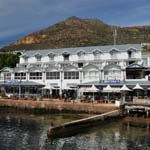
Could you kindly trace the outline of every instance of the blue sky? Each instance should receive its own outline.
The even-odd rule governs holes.
[[[46,27],[55,23],[63,20],[71,16],[77,16],[83,18],[96,18],[101,20],[106,23],[110,24],[123,26],[142,25],[150,25],[150,0],[0,0],[0,47],[11,42],[13,42],[17,39],[25,35],[38,30]]]

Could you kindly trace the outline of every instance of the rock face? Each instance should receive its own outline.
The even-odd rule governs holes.
[[[57,48],[72,47],[100,45],[104,45],[113,44],[113,28],[117,28],[117,44],[136,43],[142,43],[142,42],[146,43],[150,42],[150,26],[146,26],[126,27],[113,27],[102,22],[102,21],[95,19],[82,19],[74,16],[47,28],[31,34],[26,36],[15,43],[1,49],[1,50],[6,51],[10,50],[35,49],[40,49]]]

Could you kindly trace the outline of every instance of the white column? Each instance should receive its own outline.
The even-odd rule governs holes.
[[[16,73],[12,72],[11,75],[11,80],[14,80],[15,79],[15,75],[14,74]]]
[[[99,70],[99,81],[103,80],[102,79],[102,75],[101,77],[102,73],[101,75],[101,70]]]
[[[79,69],[79,78],[81,84],[83,80],[83,74],[82,69]]]
[[[26,79],[28,82],[29,78],[29,72],[26,72]]]
[[[104,80],[104,70],[101,70],[101,80]]]
[[[44,84],[46,81],[46,72],[42,72],[42,78]]]
[[[60,86],[59,95],[62,96],[62,87],[63,83],[64,79],[63,81],[64,77],[64,73],[61,69],[60,74]]]

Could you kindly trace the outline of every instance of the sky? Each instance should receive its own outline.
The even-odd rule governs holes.
[[[69,17],[74,16],[85,18],[95,18],[101,20],[106,23],[109,24],[122,26],[143,25],[150,25],[150,0],[0,0],[0,47],[10,43],[14,42],[18,39],[28,34],[41,29],[47,27],[56,23],[64,20]]]

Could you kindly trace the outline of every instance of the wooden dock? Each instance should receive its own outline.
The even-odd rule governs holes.
[[[127,115],[134,114],[134,115],[138,115],[143,114],[144,115],[145,114],[147,118],[150,117],[150,104],[140,103],[126,103],[125,105],[124,103],[123,112],[126,116]]]

